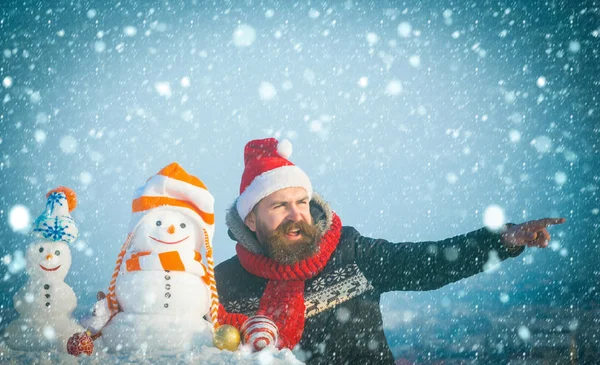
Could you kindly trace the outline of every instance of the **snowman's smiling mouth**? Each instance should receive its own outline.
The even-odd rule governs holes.
[[[62,265],[58,265],[57,267],[50,269],[45,267],[40,264],[39,266],[44,270],[47,271],[54,271],[58,270],[61,266]]]
[[[151,236],[147,236],[154,240],[160,243],[167,244],[176,244],[181,242],[184,241],[190,237],[191,236],[188,236],[178,241],[170,242],[160,240]]]

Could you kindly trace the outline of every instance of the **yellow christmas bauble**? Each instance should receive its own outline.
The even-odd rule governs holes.
[[[216,329],[214,333],[213,338],[214,345],[218,348],[222,350],[236,351],[239,345],[241,340],[240,336],[240,332],[233,326],[224,324],[220,326]]]

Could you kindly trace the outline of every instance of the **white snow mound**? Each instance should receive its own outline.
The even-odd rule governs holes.
[[[95,351],[91,356],[81,355],[77,357],[64,353],[54,351],[30,352],[11,350],[4,343],[0,343],[0,363],[23,364],[139,364],[181,364],[232,365],[300,365],[304,364],[297,360],[289,349],[277,350],[269,347],[257,353],[251,353],[249,349],[243,347],[236,352],[232,352],[211,347],[203,347],[202,350],[167,356],[153,353],[149,349],[145,351],[138,351],[134,353],[112,354],[105,353],[101,347],[101,341],[95,341]]]

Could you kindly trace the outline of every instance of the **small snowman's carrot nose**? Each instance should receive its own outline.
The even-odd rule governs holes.
[[[54,256],[50,254],[46,256],[46,260],[51,260],[53,257]]]
[[[175,233],[175,229],[174,225],[170,225],[167,230],[167,231],[169,234],[173,234]]]

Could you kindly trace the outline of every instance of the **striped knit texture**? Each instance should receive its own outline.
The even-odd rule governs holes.
[[[129,259],[125,260],[125,269],[127,272],[151,270],[152,271],[176,271],[185,272],[199,276],[208,284],[207,268],[202,262],[202,256],[199,252],[195,251],[193,261],[190,258],[190,252],[180,252],[176,250],[157,253],[147,252],[136,252],[131,255]]]
[[[204,242],[206,250],[207,269],[206,273],[208,277],[208,284],[210,292],[211,299],[210,310],[210,316],[213,326],[213,330],[219,327],[218,315],[219,309],[219,303],[218,294],[216,286],[216,282],[214,274],[214,261],[212,251],[212,247],[209,238],[208,232],[204,228],[203,230],[205,239]]]
[[[118,313],[119,309],[119,305],[117,300],[115,291],[116,283],[117,278],[125,255],[130,244],[132,237],[132,233],[130,233],[122,246],[121,250],[118,256],[111,280],[109,285],[107,297],[107,302],[111,316],[112,317]]]
[[[220,323],[228,324],[233,326],[240,330],[245,321],[248,319],[248,316],[240,313],[231,313],[227,312],[223,305],[219,303],[218,316]]]

